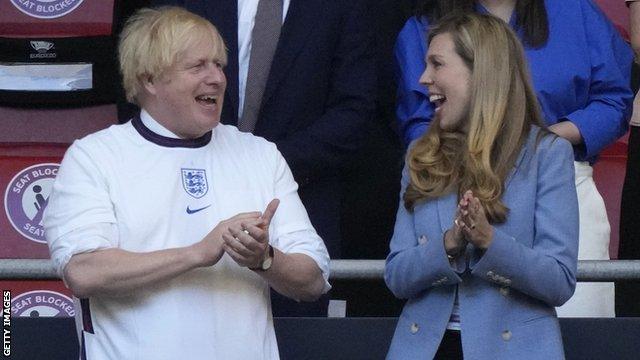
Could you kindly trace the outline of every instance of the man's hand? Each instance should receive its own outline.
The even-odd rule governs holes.
[[[229,226],[227,231],[222,234],[222,238],[224,242],[222,245],[225,252],[237,263],[241,266],[251,268],[256,268],[260,266],[267,255],[269,244],[269,226],[279,204],[279,199],[274,199],[269,203],[262,216],[257,219],[245,219]]]
[[[258,224],[262,222],[261,212],[250,212],[246,213],[241,213],[221,222],[199,242],[191,246],[200,259],[199,263],[202,267],[207,266],[211,266],[217,263],[224,253],[223,243],[224,245],[223,234],[228,232],[230,227],[238,227],[242,222],[250,223],[254,223]]]

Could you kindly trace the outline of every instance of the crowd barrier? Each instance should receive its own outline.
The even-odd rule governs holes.
[[[275,318],[275,328],[282,360],[370,360],[383,359],[389,346],[397,320],[396,318]],[[617,360],[638,359],[640,352],[640,318],[594,319],[560,319],[566,358],[570,359]],[[78,360],[78,345],[73,318],[15,318],[12,324],[11,359],[28,360]],[[167,341],[171,341],[172,337],[171,329],[167,329]]]
[[[393,317],[348,317],[344,318],[278,318],[274,320],[282,360],[345,359],[383,359],[390,343],[397,319]],[[560,320],[567,359],[640,359],[640,318],[622,318],[606,319],[584,318],[573,319],[568,318]],[[78,343],[74,319],[70,317],[27,317],[13,316],[9,327],[11,359],[42,360],[73,360],[78,358]],[[615,260],[611,261],[578,261],[578,281],[640,281],[640,260]],[[381,282],[384,270],[384,260],[331,260],[331,279],[336,283],[351,284]],[[50,261],[42,259],[0,259],[0,280],[52,280],[58,278]],[[167,329],[167,341],[172,341],[171,329]]]
[[[603,282],[616,281],[640,281],[640,260],[579,260],[578,264],[577,281]],[[0,259],[0,280],[52,280],[58,278],[51,261],[47,259]],[[384,266],[384,260],[330,260],[330,280],[383,280]]]

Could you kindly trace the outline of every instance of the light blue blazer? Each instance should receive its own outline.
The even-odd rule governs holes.
[[[408,300],[399,319],[387,358],[392,359],[431,359],[437,351],[451,314],[457,289],[460,313],[462,346],[465,359],[564,359],[560,329],[554,308],[566,302],[573,294],[576,282],[578,243],[578,209],[574,178],[573,153],[571,145],[565,140],[553,135],[547,135],[535,146],[539,129],[534,126],[516,162],[514,170],[507,179],[502,201],[510,209],[506,223],[495,225],[493,244],[483,253],[469,244],[464,255],[450,264],[444,249],[443,236],[453,223],[458,198],[455,193],[417,205],[413,213],[407,212],[401,199],[385,271],[385,281],[395,296]],[[403,173],[401,194],[405,191],[409,180],[406,168]]]

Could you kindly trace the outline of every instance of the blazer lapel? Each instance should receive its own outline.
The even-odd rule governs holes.
[[[505,184],[503,192],[504,193],[509,186],[512,180],[519,169],[520,166],[524,158],[528,151],[530,145],[531,138],[529,138],[527,142],[525,142],[524,146],[520,152],[512,170],[508,175],[505,181]]]
[[[322,13],[322,0],[291,0],[274,57],[263,97],[262,105],[267,104],[281,80],[285,77],[290,67],[301,50],[312,30],[316,27],[315,23],[319,21]]]
[[[227,65],[224,71],[227,79],[227,84],[222,117],[225,124],[237,125],[238,98],[239,94],[238,83],[239,64],[238,63],[238,22],[237,17],[238,11],[237,4],[237,0],[218,0],[214,1],[206,1],[206,14],[219,31],[225,42],[228,58]]]

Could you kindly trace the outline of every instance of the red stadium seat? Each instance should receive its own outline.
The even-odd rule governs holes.
[[[54,106],[82,106],[116,102],[118,78],[116,56],[116,38],[115,34],[120,13],[116,9],[116,0],[87,1],[83,0],[0,0],[0,103],[5,106],[22,106],[31,107]]]
[[[25,142],[70,143],[77,139],[107,127],[112,124],[117,123],[117,110],[115,104],[76,108],[46,109],[0,107],[0,142]]]
[[[0,218],[0,259],[47,259],[49,255],[41,222],[43,211],[47,205],[49,193],[60,162],[69,144],[76,139],[104,128],[118,121],[115,103],[119,77],[117,73],[115,44],[119,15],[122,7],[119,0],[1,0],[0,5],[0,186],[3,202]],[[61,281],[0,281],[2,289],[11,291],[11,312],[14,317],[73,317],[75,311],[70,292]],[[40,340],[34,339],[34,347]]]
[[[20,317],[74,317],[75,313],[71,292],[61,281],[0,281],[0,287],[11,292],[11,314],[13,318]],[[25,353],[25,349],[15,349],[16,358],[26,358],[19,355]],[[38,339],[33,340],[34,345],[38,343]]]
[[[87,1],[77,0],[58,0],[50,1],[32,0],[28,1],[22,0],[2,0],[0,4],[0,36],[9,37],[66,37],[111,35],[114,10],[114,0]]]
[[[0,217],[0,238],[2,242],[0,249],[0,258],[49,258],[49,253],[41,221],[43,212],[46,207],[51,187],[56,175],[61,160],[68,145],[39,143],[34,144],[20,143],[1,143],[0,148],[0,188],[2,192],[3,205]]]

